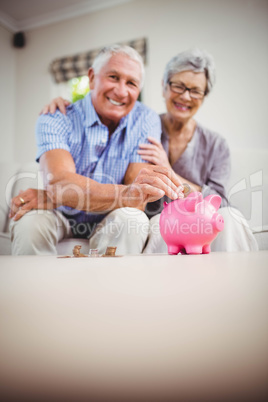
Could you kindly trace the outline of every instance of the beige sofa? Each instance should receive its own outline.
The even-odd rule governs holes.
[[[245,217],[256,238],[260,250],[268,250],[268,151],[259,149],[257,150],[232,150],[232,173],[228,189],[228,197],[231,204],[239,209]],[[0,184],[1,188],[0,197],[0,255],[6,255],[11,254],[11,245],[9,229],[9,220],[8,216],[10,201],[13,196],[17,195],[20,190],[24,190],[30,187],[35,188],[43,188],[42,176],[38,169],[39,165],[35,162],[21,165],[17,164],[0,163]],[[66,239],[58,244],[57,248],[58,254],[71,254],[74,244],[82,244],[81,252],[88,253],[88,240],[82,239]]]

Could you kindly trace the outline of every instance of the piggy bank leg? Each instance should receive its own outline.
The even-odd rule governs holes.
[[[210,244],[206,244],[208,245],[204,245],[203,248],[202,253],[205,254],[209,254],[211,251]]]
[[[187,245],[189,246],[185,246],[185,250],[187,254],[202,254],[202,246],[198,245]]]
[[[180,246],[169,245],[168,248],[168,254],[172,255],[176,255],[180,252],[181,248]]]

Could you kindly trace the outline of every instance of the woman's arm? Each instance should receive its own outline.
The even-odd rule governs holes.
[[[226,140],[221,138],[220,142],[214,145],[213,159],[210,165],[210,169],[207,175],[208,176],[206,181],[202,188],[203,197],[216,193],[222,197],[222,201],[221,206],[228,206],[227,190],[227,186],[231,171],[231,164],[230,151]]]

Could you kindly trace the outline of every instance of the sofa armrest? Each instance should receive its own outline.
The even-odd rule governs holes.
[[[10,204],[12,185],[14,178],[16,175],[19,168],[19,164],[7,163],[0,163],[0,184],[1,188],[0,193],[0,231],[1,233],[6,231],[8,216]]]
[[[228,198],[231,204],[232,205],[239,209],[246,219],[253,232],[262,232],[268,225],[268,151],[265,149],[231,149],[232,170],[230,182],[228,188]]]
[[[13,197],[19,194],[20,191],[24,191],[28,188],[35,188],[42,189],[44,188],[43,183],[42,174],[39,170],[39,164],[34,162],[14,167],[12,173],[10,172],[1,180],[1,186],[3,182],[3,191],[1,203],[0,216],[2,215],[3,222],[2,223],[1,232],[9,232],[9,221],[8,214],[10,206],[10,202]]]

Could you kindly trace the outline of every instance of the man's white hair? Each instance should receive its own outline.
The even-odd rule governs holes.
[[[144,83],[145,75],[144,64],[142,58],[138,52],[133,48],[129,46],[125,45],[121,45],[116,44],[109,46],[103,48],[96,57],[92,65],[92,67],[95,73],[99,73],[99,72],[104,65],[108,62],[113,55],[117,54],[121,54],[126,56],[135,61],[139,64],[141,72],[141,73],[140,89],[142,89]]]

